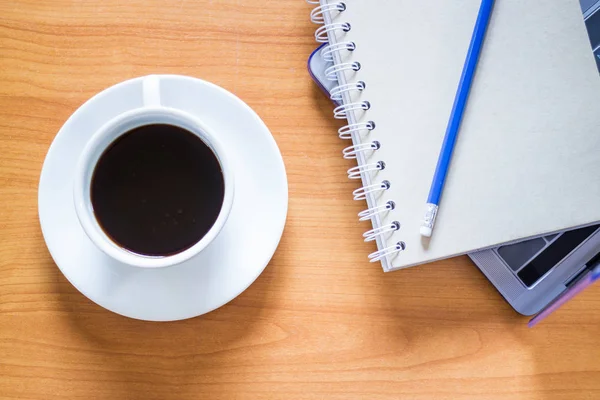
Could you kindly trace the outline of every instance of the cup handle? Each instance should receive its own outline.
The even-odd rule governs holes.
[[[144,107],[161,107],[160,84],[160,80],[159,76],[155,75],[149,75],[144,78],[142,82],[143,84],[143,101]]]

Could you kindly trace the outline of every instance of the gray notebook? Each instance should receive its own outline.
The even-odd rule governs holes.
[[[322,15],[324,22],[316,38],[330,42],[323,55],[334,58],[334,67],[327,72],[340,84],[338,92],[344,104],[337,112],[338,117],[347,117],[349,126],[345,130],[356,150],[359,174],[364,190],[357,192],[359,201],[365,196],[371,223],[365,222],[380,251],[373,256],[388,271],[454,256],[504,243],[600,222],[600,79],[577,0],[554,0],[541,7],[535,2],[519,0],[496,1],[452,160],[433,235],[430,239],[421,238],[419,231],[429,188],[478,10],[481,1],[345,0],[343,7],[338,1],[322,0],[315,19]],[[386,207],[392,200],[395,208]]]

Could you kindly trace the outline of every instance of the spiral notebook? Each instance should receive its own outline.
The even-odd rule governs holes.
[[[327,71],[328,77],[339,82],[331,96],[343,103],[334,110],[334,117],[349,121],[338,133],[350,146],[343,152],[346,158],[356,158],[358,164],[348,171],[349,178],[361,179],[362,187],[354,192],[354,199],[366,202],[366,210],[359,215],[366,225],[365,240],[375,240],[379,249],[368,257],[373,261],[380,261],[385,272],[458,255],[523,239],[600,222],[600,80],[577,0],[564,0],[541,3],[521,0],[496,1],[452,160],[433,235],[430,239],[421,238],[419,231],[429,188],[479,6],[480,0],[450,1],[378,0],[308,1],[318,5],[311,14],[312,21],[320,25],[315,33],[317,41],[329,43],[320,54],[334,63]]]

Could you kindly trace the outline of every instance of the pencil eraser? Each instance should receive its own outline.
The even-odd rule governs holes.
[[[424,226],[421,226],[420,228],[420,232],[421,236],[430,238],[432,234],[432,228]]]

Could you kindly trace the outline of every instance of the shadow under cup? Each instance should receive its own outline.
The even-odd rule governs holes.
[[[233,178],[222,147],[209,129],[194,117],[184,112],[159,106],[145,107],[122,114],[105,124],[94,134],[81,155],[74,185],[74,198],[78,217],[84,230],[93,243],[108,255],[124,263],[140,267],[163,267],[178,264],[196,255],[212,241],[222,228],[230,212],[233,196]]]

